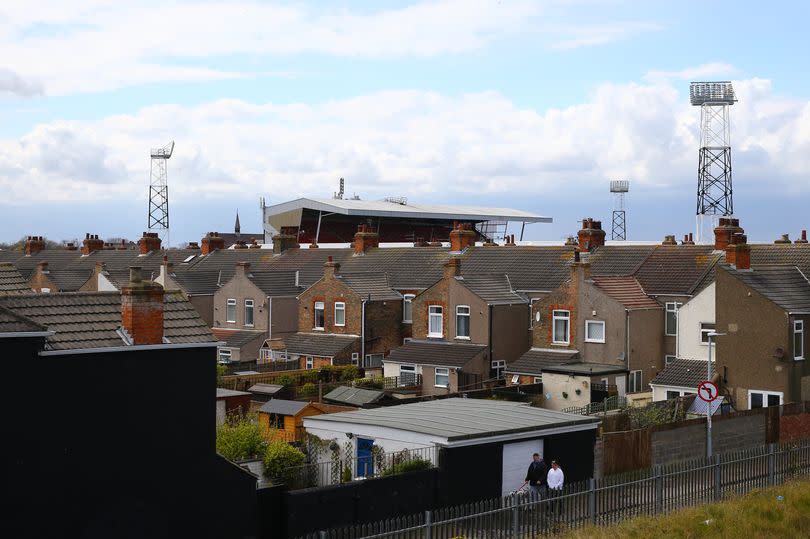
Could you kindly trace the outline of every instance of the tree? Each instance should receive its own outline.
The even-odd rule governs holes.
[[[274,483],[291,483],[296,477],[296,473],[300,466],[304,465],[306,458],[304,453],[285,442],[279,441],[273,441],[267,445],[264,458],[265,471],[264,472],[265,476]]]
[[[261,428],[255,416],[230,415],[223,424],[217,427],[216,438],[216,448],[219,453],[230,460],[242,460],[252,458],[262,458],[265,454],[267,444],[262,435]]]

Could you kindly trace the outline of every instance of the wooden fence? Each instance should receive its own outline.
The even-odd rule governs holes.
[[[719,501],[727,496],[747,493],[753,489],[781,484],[786,480],[810,474],[810,439],[798,443],[763,446],[755,449],[665,466],[658,466],[644,471],[566,485],[561,491],[536,497],[524,492],[463,506],[428,511],[423,514],[402,516],[384,521],[311,533],[299,539],[394,539],[449,539],[454,537],[515,539],[551,535],[560,531],[591,525],[610,525],[635,516],[661,514],[689,506]]]

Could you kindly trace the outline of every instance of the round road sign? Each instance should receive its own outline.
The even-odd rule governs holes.
[[[706,402],[711,402],[717,399],[719,395],[719,391],[717,385],[710,381],[703,381],[698,387],[698,397],[702,400]]]

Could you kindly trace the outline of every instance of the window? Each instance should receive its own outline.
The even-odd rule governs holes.
[[[357,365],[359,361],[359,353],[357,352],[353,352],[351,356],[351,360],[353,365]]]
[[[449,385],[449,369],[436,367],[435,370],[435,386],[440,387],[447,388]]]
[[[794,351],[793,349],[794,360],[800,360],[804,359],[803,349],[804,347],[804,341],[803,320],[795,320],[794,323]]]
[[[40,289],[41,293],[50,293],[51,289],[47,287],[43,287]]]
[[[465,339],[470,339],[470,306],[456,306],[456,338]]]
[[[676,359],[677,356],[673,355],[665,355],[665,365],[667,365],[669,364]]]
[[[254,326],[254,300],[250,299],[245,299],[245,311],[244,326]]]
[[[306,356],[305,363],[305,368],[308,370],[313,369],[314,365],[313,357],[311,356]]]
[[[272,429],[284,430],[285,427],[284,422],[284,416],[279,414],[271,413],[273,414],[269,414],[269,427]]]
[[[754,390],[749,390],[748,394],[749,398],[749,407],[750,409],[774,406],[778,406],[782,404],[783,394],[782,392],[773,392]]]
[[[219,351],[219,363],[230,363],[232,354],[230,349],[224,348],[220,348]]]
[[[605,321],[586,320],[585,325],[585,341],[595,343],[605,343]]]
[[[402,387],[415,385],[416,381],[416,369],[415,365],[400,365],[400,373],[399,386]]]
[[[669,336],[677,336],[677,311],[683,303],[675,302],[667,302],[666,305],[665,334]]]
[[[443,306],[431,305],[429,308],[429,326],[428,337],[443,337]]]
[[[226,322],[231,323],[236,323],[236,307],[237,303],[236,299],[228,298],[226,306]]]
[[[365,363],[364,368],[378,368],[382,367],[382,361],[385,354],[379,353],[377,354],[367,354],[365,359]]]
[[[681,396],[681,392],[679,391],[668,390],[667,392],[666,390],[666,400],[670,400],[673,399],[678,398]]]
[[[709,333],[714,332],[715,330],[715,323],[700,323],[700,339],[702,344],[708,345],[709,341]]]
[[[314,329],[324,329],[324,302],[320,301],[314,302]]]
[[[569,330],[570,328],[570,311],[555,310],[552,312],[553,324],[553,329],[552,342],[556,344],[569,344],[570,340]]]
[[[506,365],[506,360],[495,360],[491,362],[491,369],[495,371],[495,377],[499,379],[503,373]]]
[[[414,294],[404,294],[403,299],[403,323],[412,323],[412,314]]]
[[[518,375],[513,375],[511,381],[512,384],[515,385],[519,384],[520,378],[520,376]]]
[[[533,383],[536,384],[542,383],[542,378],[541,376],[537,376],[533,378]]]
[[[335,326],[345,326],[345,302],[336,302],[334,305],[334,318]]]
[[[630,371],[629,382],[629,388],[628,392],[631,393],[638,392],[642,391],[642,371],[640,370]]]

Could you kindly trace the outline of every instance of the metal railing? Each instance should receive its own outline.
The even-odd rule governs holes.
[[[357,456],[353,444],[349,444],[353,453],[351,457],[346,456],[346,448],[335,443],[334,449],[328,449],[321,454],[332,454],[329,459],[284,470],[280,477],[271,478],[271,482],[275,484],[285,483],[290,490],[328,486],[360,479],[368,479],[387,476],[414,470],[432,468],[438,466],[438,452],[435,446],[403,450],[387,453],[372,451],[367,456]]]
[[[614,410],[620,410],[627,407],[626,397],[615,395],[605,399],[603,402],[594,403],[590,403],[582,407],[569,407],[562,410],[564,412],[582,415],[591,415],[599,413],[603,413]]]
[[[636,516],[662,514],[690,506],[720,501],[727,496],[747,493],[753,489],[780,484],[789,479],[810,474],[810,439],[797,443],[778,445],[773,444],[750,450],[652,468],[644,471],[569,484],[559,491],[549,491],[538,497],[523,492],[462,506],[397,517],[388,520],[310,533],[299,539],[363,539],[380,538],[414,539],[485,538],[496,537],[504,539],[532,538],[590,525],[610,525]]]

